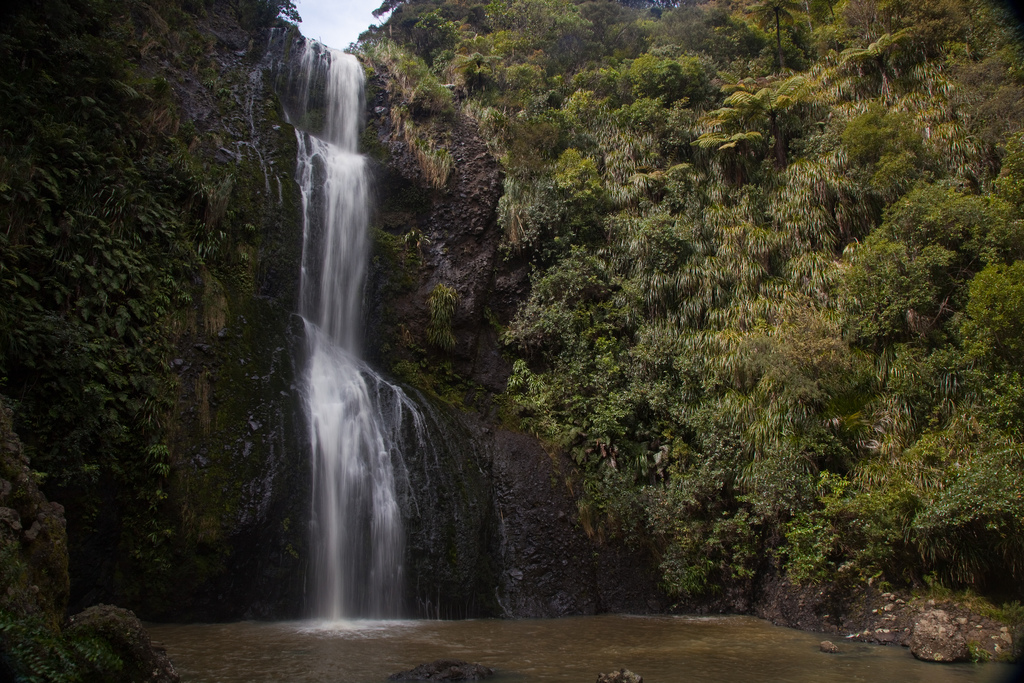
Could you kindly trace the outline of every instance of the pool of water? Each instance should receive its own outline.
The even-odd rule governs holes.
[[[496,683],[537,682],[591,683],[598,674],[625,667],[643,676],[645,683],[680,682],[828,682],[903,683],[1002,682],[1011,670],[1003,664],[932,664],[916,661],[906,648],[874,646],[833,638],[843,653],[830,655],[819,652],[819,643],[825,636],[777,627],[752,617],[632,616],[607,615],[543,620],[273,622],[185,625],[149,625],[153,639],[164,645],[185,683],[382,683],[388,675],[440,658],[463,659],[496,669]]]

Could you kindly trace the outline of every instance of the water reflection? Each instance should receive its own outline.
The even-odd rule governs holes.
[[[153,625],[151,631],[154,640],[163,643],[186,683],[381,683],[387,675],[438,658],[464,659],[497,669],[497,681],[565,682],[588,683],[599,673],[625,667],[642,674],[646,683],[701,682],[791,682],[940,683],[1001,681],[1010,671],[1005,665],[941,665],[916,662],[906,648],[873,646],[836,639],[844,653],[830,656],[819,652],[820,635],[780,628],[750,617],[637,617],[610,615],[549,620],[389,621],[253,622],[207,625]]]

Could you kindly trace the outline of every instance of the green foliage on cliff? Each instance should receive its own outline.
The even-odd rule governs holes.
[[[1024,586],[1024,462],[1020,329],[1024,251],[1024,51],[1009,18],[984,0],[907,3],[864,1],[687,3],[675,8],[632,9],[608,0],[415,0],[397,5],[386,25],[364,37],[367,55],[399,50],[431,72],[421,82],[448,84],[461,111],[475,118],[506,175],[499,212],[509,254],[532,264],[532,290],[504,335],[515,362],[503,403],[506,418],[571,454],[584,481],[579,520],[593,535],[620,535],[650,552],[662,568],[665,588],[683,598],[712,594],[776,565],[800,582],[881,577],[897,585],[921,585],[926,579],[1008,595]]]
[[[442,350],[450,352],[455,346],[456,341],[451,328],[452,320],[458,305],[459,298],[458,293],[455,289],[439,282],[434,288],[428,298],[428,304],[430,321],[427,330],[428,341],[434,346]]]
[[[228,164],[215,161],[242,131],[228,133],[183,111],[182,88],[191,87],[195,106],[245,127],[244,73],[228,73],[214,58],[215,38],[198,25],[216,11],[230,14],[254,27],[267,25],[293,3],[228,2],[217,7],[203,0],[49,0],[4,8],[0,31],[0,281],[0,389],[15,410],[16,427],[50,497],[67,505],[73,551],[90,542],[113,554],[99,591],[114,591],[138,608],[160,609],[175,583],[195,581],[207,564],[214,568],[226,551],[215,533],[197,534],[195,527],[210,523],[202,505],[228,505],[229,491],[193,501],[176,445],[183,430],[176,404],[183,389],[169,362],[181,349],[224,326],[230,300],[251,298],[259,285],[258,254],[267,247],[263,235],[271,179],[262,160],[242,149]],[[99,581],[99,568],[79,565],[80,573]],[[258,4],[264,14],[247,15]]]

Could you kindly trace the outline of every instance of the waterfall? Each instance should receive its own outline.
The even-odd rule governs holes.
[[[414,405],[400,388],[382,379],[360,359],[361,306],[368,248],[369,182],[365,160],[357,151],[364,110],[363,69],[356,58],[310,41],[292,71],[289,83],[289,118],[296,127],[298,140],[297,173],[302,195],[303,233],[300,312],[305,322],[308,356],[304,385],[313,470],[312,541],[313,617],[335,620],[346,617],[397,617],[401,609],[404,539],[397,487],[404,475],[401,454],[403,421],[411,421],[421,433],[423,421]]]

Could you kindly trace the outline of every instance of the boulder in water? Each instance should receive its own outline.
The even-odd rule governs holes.
[[[832,641],[825,640],[820,643],[820,651],[824,653],[835,654],[840,652],[839,648]]]
[[[623,668],[616,672],[599,674],[597,678],[597,683],[643,683],[642,676]]]
[[[473,681],[482,680],[493,675],[495,671],[479,664],[456,660],[441,660],[422,664],[410,670],[393,674],[388,677],[389,680],[400,681],[414,680],[419,681]]]

